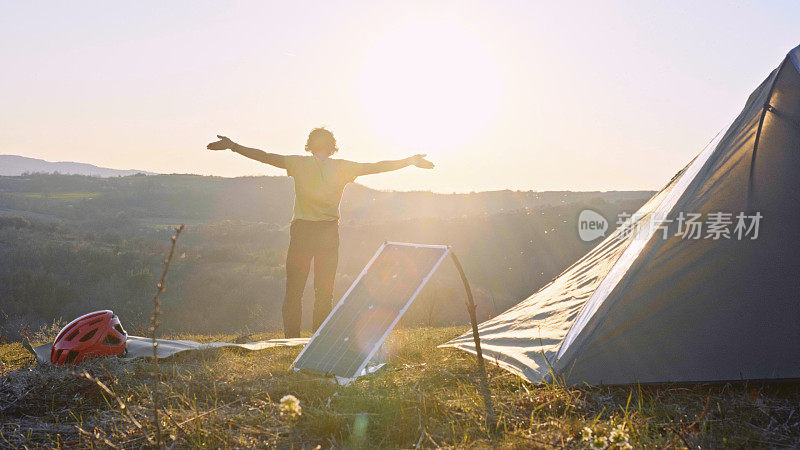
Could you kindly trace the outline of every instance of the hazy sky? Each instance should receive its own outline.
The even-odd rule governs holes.
[[[309,129],[325,125],[338,136],[341,158],[365,161],[398,158],[423,151],[438,165],[434,171],[411,169],[359,179],[374,188],[449,192],[493,189],[548,190],[658,189],[738,113],[749,94],[800,40],[800,1],[711,2],[685,1],[570,2],[570,7],[553,2],[403,1],[389,2],[177,2],[0,2],[0,153],[48,159],[87,162],[107,167],[228,176],[285,173],[227,152],[206,152],[205,145],[220,132],[243,144],[275,152],[301,153]]]

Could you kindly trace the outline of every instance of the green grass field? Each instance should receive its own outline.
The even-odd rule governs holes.
[[[616,436],[621,442],[615,447],[652,448],[792,447],[800,445],[800,387],[797,383],[583,387],[531,384],[495,367],[489,367],[490,387],[497,414],[496,423],[486,425],[474,357],[459,351],[435,347],[462,332],[466,328],[416,328],[395,330],[389,337],[389,366],[344,388],[323,377],[287,371],[300,348],[277,348],[254,352],[234,349],[188,352],[160,362],[162,403],[161,422],[166,446],[188,447],[377,448],[471,447],[536,448],[589,448],[591,443],[581,438],[585,427],[596,437]],[[152,419],[152,362],[143,360],[125,362],[114,358],[97,360],[72,368],[36,365],[19,343],[0,344],[0,447],[148,447],[155,429]],[[203,340],[253,340],[277,337],[277,333],[246,336],[175,336]],[[280,399],[289,393],[299,399],[300,416],[282,412]],[[105,393],[96,383],[76,375],[85,370],[107,386],[112,394]]]

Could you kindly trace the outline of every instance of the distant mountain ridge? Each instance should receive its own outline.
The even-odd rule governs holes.
[[[227,220],[271,223],[282,227],[291,221],[294,195],[293,180],[285,176],[266,176],[229,178],[180,174],[105,178],[47,174],[35,174],[23,177],[0,177],[0,215],[18,215],[43,214],[70,221],[98,220],[100,216],[115,221],[116,226],[129,226],[141,221],[149,223],[202,223]],[[544,207],[583,202],[588,207],[602,208],[605,203],[632,202],[630,211],[634,211],[655,193],[648,191],[571,192],[567,191],[492,191],[463,194],[443,194],[419,191],[413,192],[379,191],[354,183],[345,188],[341,209],[343,224],[359,224],[428,218],[448,219],[480,216],[524,210],[537,211]]]
[[[91,164],[66,161],[57,162],[53,162],[16,155],[0,155],[0,176],[18,176],[24,173],[53,173],[57,172],[61,174],[76,175],[82,175],[100,177],[107,177],[126,176],[138,174],[153,175],[156,173],[141,170],[131,169],[124,170],[99,167]]]

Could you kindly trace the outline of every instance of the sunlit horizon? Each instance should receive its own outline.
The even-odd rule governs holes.
[[[425,153],[438,166],[432,172],[408,169],[395,173],[362,177],[357,182],[380,190],[451,192],[498,190],[652,190],[660,188],[738,114],[749,94],[798,42],[794,22],[800,6],[792,2],[730,6],[684,2],[645,5],[614,2],[601,7],[588,2],[573,7],[525,2],[339,2],[300,4],[146,2],[130,5],[52,3],[46,8],[23,4],[6,5],[0,53],[6,65],[0,92],[5,107],[0,112],[0,152],[53,161],[76,161],[112,168],[222,176],[283,175],[283,171],[225,152],[206,152],[205,145],[221,133],[244,145],[280,153],[301,154],[309,129],[323,125],[335,133],[341,150],[335,157],[360,161],[375,161]],[[741,33],[745,27],[769,32]]]

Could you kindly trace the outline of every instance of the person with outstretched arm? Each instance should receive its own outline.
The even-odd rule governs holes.
[[[286,262],[286,288],[283,310],[284,335],[288,338],[299,337],[301,329],[302,297],[312,259],[314,262],[314,281],[315,299],[313,315],[313,332],[319,327],[331,311],[334,282],[338,261],[339,236],[338,231],[339,207],[344,187],[359,176],[397,170],[411,165],[430,170],[435,166],[421,154],[398,160],[389,160],[372,163],[360,163],[331,157],[338,151],[333,133],[324,128],[314,128],[309,134],[305,148],[311,155],[281,155],[243,146],[224,136],[217,136],[220,140],[207,145],[208,150],[229,150],[247,157],[286,170],[288,175],[294,178],[295,186],[294,214],[290,228],[290,240]]]

